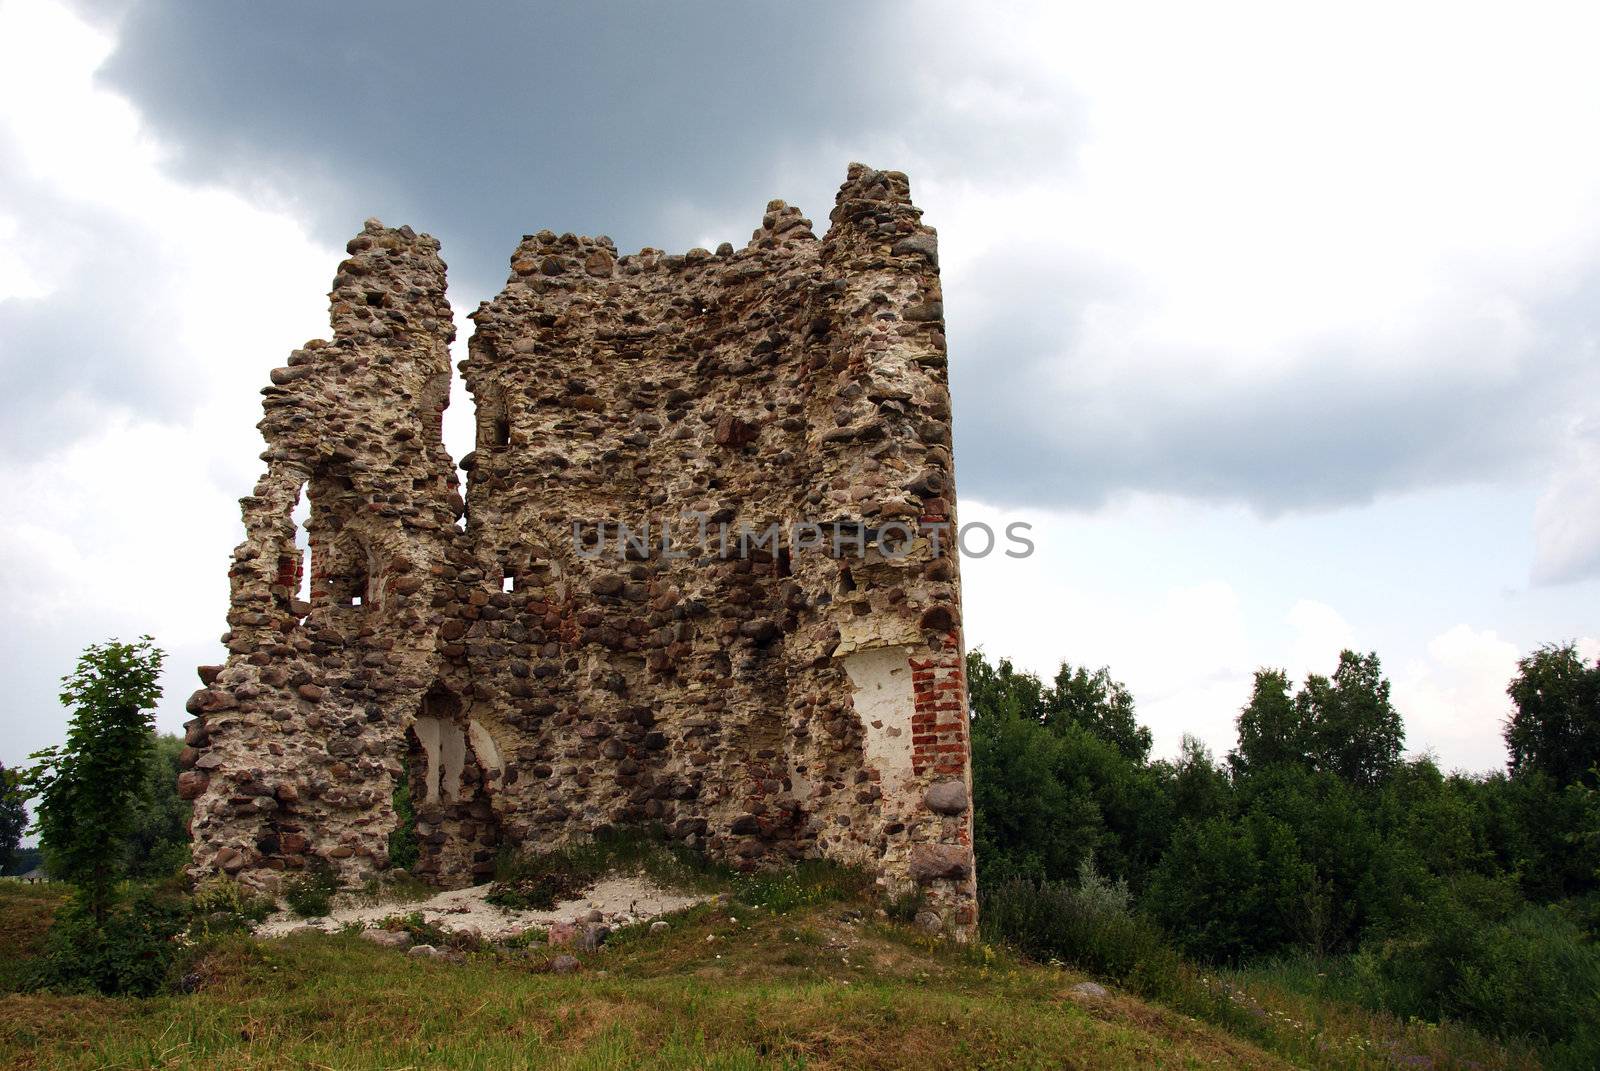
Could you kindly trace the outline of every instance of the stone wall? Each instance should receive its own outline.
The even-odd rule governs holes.
[[[465,503],[440,437],[452,330],[436,240],[371,222],[351,244],[332,291],[333,339],[298,350],[265,391],[266,474],[243,504],[247,539],[234,553],[227,666],[202,668],[181,788],[195,803],[196,866],[262,886],[323,859],[350,881],[386,867],[395,780],[406,776],[417,811],[422,873],[448,885],[485,878],[501,847],[550,848],[604,826],[650,822],[717,857],[751,868],[819,855],[870,868],[892,894],[922,890],[929,924],[970,934],[975,907],[949,399],[935,236],[910,201],[906,176],[852,165],[822,239],[797,209],[773,201],[747,247],[618,256],[609,239],[537,233],[516,248],[505,290],[478,309],[463,372],[478,418]],[[302,603],[292,512],[301,493],[310,494],[310,600]]]

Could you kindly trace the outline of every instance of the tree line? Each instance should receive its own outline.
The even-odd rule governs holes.
[[[1236,965],[1295,955],[1335,960],[1360,997],[1400,1014],[1465,1019],[1498,1033],[1569,1046],[1600,1045],[1591,1023],[1600,995],[1600,744],[1600,670],[1568,644],[1547,646],[1522,659],[1508,689],[1506,770],[1445,773],[1431,757],[1403,757],[1404,726],[1376,653],[1342,652],[1331,676],[1312,675],[1297,689],[1281,669],[1261,669],[1237,721],[1237,746],[1220,760],[1189,736],[1174,759],[1150,760],[1150,731],[1138,724],[1131,695],[1109,672],[1066,665],[1049,682],[976,651],[968,655],[977,855],[988,909],[1011,918],[1011,900],[1048,890],[1064,904],[1084,885],[1120,887],[1132,911],[1156,925],[1168,944],[1197,962]]]

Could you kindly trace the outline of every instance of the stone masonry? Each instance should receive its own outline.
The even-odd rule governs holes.
[[[904,175],[852,164],[822,239],[798,210],[774,200],[746,248],[618,256],[610,240],[539,232],[518,245],[504,291],[479,307],[462,372],[477,409],[465,500],[441,437],[453,330],[437,240],[370,221],[350,245],[331,292],[332,338],[297,349],[264,390],[265,474],[242,504],[246,538],[232,556],[227,665],[201,668],[179,790],[193,802],[196,873],[224,872],[261,889],[322,861],[351,883],[387,868],[396,779],[406,778],[417,816],[421,874],[447,886],[486,880],[501,849],[546,850],[610,825],[647,824],[745,869],[822,856],[869,869],[889,894],[923,893],[923,924],[970,936],[976,917],[950,409],[935,231],[921,224]],[[301,557],[292,513],[308,496],[309,565]]]

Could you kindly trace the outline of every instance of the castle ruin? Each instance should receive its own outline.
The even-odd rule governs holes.
[[[350,243],[330,296],[332,337],[296,350],[263,391],[266,472],[242,505],[246,537],[232,555],[227,664],[200,668],[203,687],[190,700],[180,793],[193,801],[194,868],[263,888],[322,860],[350,883],[387,869],[397,778],[409,778],[423,876],[450,887],[487,879],[502,848],[549,849],[609,826],[644,823],[744,869],[820,856],[869,869],[888,893],[924,892],[924,924],[970,935],[976,910],[949,393],[935,232],[921,223],[904,175],[852,164],[821,240],[799,210],[773,201],[747,247],[619,256],[609,239],[537,233],[518,245],[504,291],[479,307],[462,374],[476,406],[476,448],[459,465],[468,475],[465,499],[441,435],[454,333],[437,240],[370,221]],[[309,564],[297,545],[294,512],[308,498]]]

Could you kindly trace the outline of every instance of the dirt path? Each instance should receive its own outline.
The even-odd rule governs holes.
[[[602,921],[614,927],[627,925],[686,908],[711,897],[669,890],[641,877],[608,877],[587,890],[580,898],[564,901],[547,910],[508,910],[485,902],[488,886],[445,891],[425,900],[337,906],[327,918],[308,920],[284,911],[272,915],[255,929],[258,936],[273,937],[311,930],[334,931],[351,922],[371,927],[387,917],[420,912],[426,921],[453,933],[473,932],[491,941],[513,937],[532,927],[546,928],[557,922]]]

